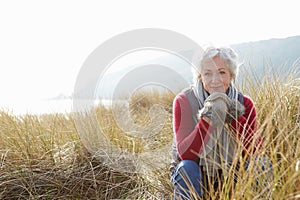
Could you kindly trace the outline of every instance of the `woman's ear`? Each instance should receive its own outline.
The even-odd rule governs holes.
[[[202,80],[201,74],[199,74],[198,78],[201,82]]]
[[[234,81],[235,77],[233,73],[230,73],[230,80],[231,82]]]

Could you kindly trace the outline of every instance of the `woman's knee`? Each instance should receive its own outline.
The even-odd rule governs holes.
[[[184,170],[190,172],[195,171],[199,171],[199,167],[198,163],[194,162],[196,161],[188,160],[182,160],[178,165],[178,170]]]
[[[266,157],[263,157],[259,158],[261,165],[263,171],[271,171],[273,170],[273,166],[271,161],[267,158]]]
[[[256,170],[260,171],[265,172],[273,171],[273,165],[271,161],[266,157],[257,157],[253,159],[253,164]]]
[[[200,179],[202,175],[201,176],[201,172],[198,163],[194,162],[196,161],[188,160],[181,160],[183,161],[179,162],[174,172],[174,174],[176,177],[179,176],[182,178],[183,177],[187,177],[193,179]]]

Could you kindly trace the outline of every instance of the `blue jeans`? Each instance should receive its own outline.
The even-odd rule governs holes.
[[[249,161],[248,160],[245,164],[245,169],[248,171],[252,170],[256,172],[255,179],[256,183],[254,187],[256,191],[258,191],[260,195],[259,196],[264,198],[265,199],[271,199],[272,197],[272,185],[274,181],[274,177],[273,166],[271,162],[268,158],[264,157],[255,157],[252,161],[253,166],[249,166],[251,165]]]
[[[173,172],[171,177],[171,181],[174,186],[174,199],[195,199],[203,197],[205,187],[204,182],[204,177],[201,169],[198,164],[194,161],[190,160],[182,160],[176,167],[176,168]],[[271,198],[270,185],[273,181],[273,171],[272,164],[267,158],[261,157],[263,158],[258,157],[254,159],[254,165],[253,169],[259,173],[259,174],[263,173],[262,180],[260,180],[257,177],[256,183],[262,193],[260,194],[263,196],[269,195],[269,198]],[[244,167],[247,171],[250,163],[246,162]],[[238,166],[237,169],[238,171]]]
[[[203,193],[203,176],[198,164],[194,161],[190,160],[182,160],[176,167],[171,177],[171,181],[174,186],[174,198],[177,199],[193,199],[193,197],[202,197]]]

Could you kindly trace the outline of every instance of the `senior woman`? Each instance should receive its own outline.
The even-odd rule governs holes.
[[[250,97],[246,96],[241,93],[234,87],[233,82],[236,76],[238,67],[238,60],[236,52],[232,49],[227,47],[221,48],[211,47],[205,50],[194,74],[194,84],[177,95],[174,100],[173,105],[173,128],[174,132],[173,157],[173,163],[171,181],[174,185],[174,191],[175,199],[179,198],[184,199],[191,199],[196,196],[201,197],[210,188],[217,190],[221,185],[225,175],[233,165],[237,158],[241,155],[247,160],[252,157],[257,157],[256,154],[261,150],[263,142],[261,136],[256,133],[257,128],[256,111],[254,104]],[[267,159],[256,159],[260,161],[260,168],[266,171],[272,171],[272,165]]]

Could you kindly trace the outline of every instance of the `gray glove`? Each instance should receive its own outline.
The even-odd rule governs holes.
[[[244,105],[242,105],[239,101],[231,99],[229,99],[228,112],[226,116],[225,122],[227,123],[231,123],[232,120],[237,118],[245,113],[245,109]]]
[[[204,103],[204,107],[200,110],[200,117],[204,117],[204,116],[208,118],[212,121],[212,126],[215,127],[222,127],[224,124],[228,110],[228,108],[230,104],[230,100],[225,93],[218,92],[214,92],[206,99]]]

